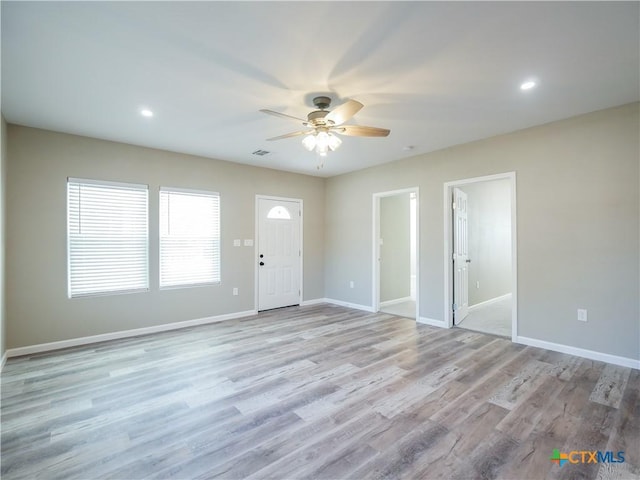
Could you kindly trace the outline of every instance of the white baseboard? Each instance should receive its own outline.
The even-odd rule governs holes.
[[[470,306],[468,308],[469,311],[472,311],[477,308],[501,301],[512,295],[513,294],[509,293],[504,295],[487,300]]]
[[[324,302],[340,306],[366,311],[371,313],[375,313],[372,306],[361,305],[342,301],[328,298],[324,298]]]
[[[155,333],[185,328],[213,323],[232,319],[245,317],[257,314],[258,312],[254,310],[239,312],[197,319],[171,323],[148,327],[114,332],[47,343],[9,349],[5,353],[5,357],[9,358],[18,356],[27,355],[83,345]]]
[[[573,355],[585,358],[604,362],[621,366],[640,370],[640,360],[608,354],[580,348],[541,340],[522,336],[517,336],[515,340],[518,343],[554,351]]]
[[[2,358],[0,362],[0,373],[1,373],[3,368],[6,363],[8,357],[7,352],[6,350],[5,352],[2,356]]]
[[[420,317],[417,319],[417,323],[433,326],[441,328],[449,328],[445,321],[433,319],[425,317]]]
[[[326,298],[319,298],[317,299],[305,300],[300,303],[300,306],[308,306],[320,304],[324,303],[328,303]]]
[[[380,307],[384,307],[401,303],[407,302],[412,300],[413,299],[409,296],[407,297],[401,298],[380,302]]]

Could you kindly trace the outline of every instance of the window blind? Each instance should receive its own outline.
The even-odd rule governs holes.
[[[141,185],[113,183],[69,178],[67,185],[68,225],[68,291],[69,297],[99,294],[132,292],[149,290],[148,267],[148,186]]]
[[[218,193],[162,188],[160,192],[160,288],[216,283],[220,281],[220,198]]]

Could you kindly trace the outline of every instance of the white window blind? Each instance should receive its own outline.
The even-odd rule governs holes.
[[[215,283],[220,281],[220,198],[218,193],[161,188],[160,195],[160,288]]]
[[[68,287],[69,297],[99,294],[131,292],[148,290],[148,187],[144,185],[125,184],[68,178],[67,187],[68,223]]]

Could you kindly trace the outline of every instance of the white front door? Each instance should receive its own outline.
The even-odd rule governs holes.
[[[458,188],[453,188],[453,195],[454,220],[453,231],[453,247],[454,295],[454,323],[459,324],[468,314],[468,265],[471,261],[468,257],[468,231],[467,208],[467,194]]]
[[[258,311],[300,304],[300,271],[301,261],[300,238],[301,205],[299,201],[262,198],[258,198]]]

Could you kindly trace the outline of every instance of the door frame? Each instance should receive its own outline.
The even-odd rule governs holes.
[[[300,213],[299,232],[299,236],[300,260],[299,265],[300,269],[299,274],[299,304],[302,305],[303,293],[303,262],[304,256],[303,227],[304,214],[303,207],[303,200],[298,198],[293,198],[260,194],[256,194],[255,199],[254,214],[255,218],[254,251],[254,311],[259,312],[259,264],[258,260],[259,254],[259,203],[260,199],[279,201],[295,202],[299,204]]]
[[[452,197],[453,193],[453,188],[475,183],[506,179],[510,181],[511,225],[511,264],[512,314],[512,331],[511,340],[515,343],[518,335],[517,308],[518,299],[517,290],[517,215],[516,192],[516,171],[503,173],[464,179],[444,183],[443,191],[444,221],[444,323],[447,328],[453,328],[453,225]]]
[[[408,193],[414,193],[416,197],[416,224],[415,233],[416,255],[415,261],[416,283],[416,307],[415,318],[416,322],[420,321],[419,313],[420,285],[420,215],[419,186],[402,189],[375,193],[372,197],[373,206],[372,210],[373,214],[372,249],[372,308],[374,313],[380,311],[380,240],[380,198],[387,197]]]

